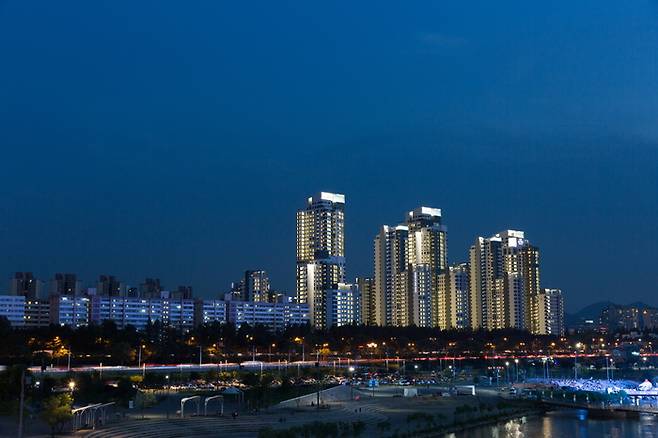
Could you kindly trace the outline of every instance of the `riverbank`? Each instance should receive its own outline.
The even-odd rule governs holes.
[[[451,425],[442,426],[438,428],[434,428],[426,430],[417,430],[408,436],[427,438],[442,438],[449,434],[461,433],[480,428],[491,427],[503,424],[510,421],[526,417],[525,418],[539,417],[545,414],[547,410],[539,406],[531,408],[524,408],[516,410],[512,412],[488,415],[456,422]],[[405,433],[397,436],[404,437]]]
[[[439,434],[429,435],[427,437],[442,437],[448,434],[464,432],[474,429],[490,426],[495,426],[514,420],[526,417],[539,417],[545,414],[547,411],[542,408],[536,408],[534,409],[530,409],[515,413],[494,417],[496,418],[487,418],[467,423],[469,424],[456,425],[451,427]]]

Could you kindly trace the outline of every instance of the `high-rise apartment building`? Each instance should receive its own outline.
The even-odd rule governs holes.
[[[538,325],[538,296],[542,291],[540,287],[540,253],[539,248],[531,244],[527,243],[520,248],[519,254],[521,261],[521,265],[520,270],[523,277],[524,285],[524,305],[526,309],[525,320],[525,327],[533,333],[540,333],[540,328]]]
[[[180,285],[177,289],[170,294],[171,297],[177,299],[192,299],[193,297],[193,290],[192,286],[186,285]]]
[[[540,292],[539,249],[528,242],[523,231],[507,230],[488,238],[478,237],[470,252],[471,323],[474,328],[497,329],[508,327],[531,330],[538,333],[538,301],[537,297]]]
[[[43,298],[44,290],[43,282],[36,278],[34,276],[31,272],[16,272],[11,279],[10,284],[10,295],[18,295],[26,297],[28,299],[34,299]]]
[[[144,282],[140,284],[139,289],[139,296],[142,298],[160,298],[163,289],[159,278],[146,278]]]
[[[391,312],[391,323],[386,325],[391,325],[401,327],[410,326],[413,322],[412,301],[411,292],[413,289],[413,280],[412,273],[408,268],[395,274],[393,285],[392,307]]]
[[[242,292],[243,294],[242,299],[246,301],[269,301],[270,283],[267,272],[263,270],[247,270],[245,273]]]
[[[97,285],[96,291],[97,295],[101,296],[112,297],[119,297],[125,295],[125,288],[123,284],[114,276],[108,275],[100,275]]]
[[[439,276],[439,310],[439,328],[444,329],[461,329],[470,328],[470,291],[469,268],[467,262],[448,267],[445,273]]]
[[[406,274],[399,275],[407,270],[407,260],[406,253],[407,247],[408,229],[407,225],[399,225],[394,227],[383,225],[374,240],[374,295],[370,302],[374,308],[369,309],[369,313],[373,316],[370,323],[374,325],[400,325],[400,321],[406,321],[406,315],[401,315],[402,309],[406,309],[407,295],[406,285],[407,281]],[[403,295],[398,296],[399,292]]]
[[[375,288],[376,324],[402,326],[415,325],[425,327],[438,326],[438,283],[439,275],[445,271],[447,264],[447,231],[441,222],[441,209],[420,207],[408,213],[405,224],[393,227],[384,225],[374,240],[374,274]]]
[[[525,277],[519,272],[505,273],[503,286],[505,291],[504,304],[505,315],[504,326],[519,329],[529,329],[526,323],[529,310],[526,305],[527,301],[525,293]]]
[[[361,317],[361,322],[366,325],[376,325],[376,312],[377,308],[375,290],[375,282],[373,278],[364,277],[356,278],[356,283],[358,286],[361,296],[360,303],[361,307],[360,311]]]
[[[324,329],[327,325],[326,317],[327,299],[326,292],[340,283],[345,283],[345,266],[344,217],[345,195],[322,192],[307,199],[307,208],[297,211],[297,264],[296,285],[298,302],[308,304],[312,326]]]
[[[410,322],[416,325],[425,327],[438,326],[439,304],[442,301],[438,295],[438,277],[447,269],[447,229],[442,223],[441,209],[436,208],[420,207],[408,213],[407,222],[408,229],[407,250],[407,260],[408,266],[411,271],[411,283],[412,289],[409,294],[410,308]]]
[[[537,308],[537,329],[536,334],[545,335],[555,335],[560,336],[564,335],[565,330],[564,309],[564,303],[562,293],[560,289],[544,289],[536,296]]]
[[[359,289],[356,284],[348,284],[340,283],[334,288],[327,290],[326,308],[326,327],[336,326],[340,326],[352,324],[360,324],[361,320],[360,312],[361,308],[360,302],[361,298]]]
[[[77,278],[77,274],[67,273],[57,273],[51,281],[50,286],[50,295],[67,295],[76,296],[81,293],[81,282]]]

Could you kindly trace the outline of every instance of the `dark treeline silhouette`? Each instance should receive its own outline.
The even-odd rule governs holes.
[[[233,325],[214,323],[203,325],[186,332],[170,327],[162,326],[159,322],[149,323],[145,330],[140,332],[131,326],[121,329],[112,321],[75,328],[52,325],[48,327],[32,329],[12,328],[6,320],[0,319],[0,361],[5,364],[19,363],[48,366],[66,366],[70,355],[73,364],[135,365],[140,361],[150,363],[167,363],[198,362],[200,349],[204,362],[238,361],[249,360],[300,360],[303,353],[306,360],[325,359],[337,355],[355,358],[407,357],[411,355],[488,355],[555,350],[574,342],[566,338],[532,335],[527,332],[510,329],[491,331],[449,330],[415,327],[341,326],[322,331],[312,329],[309,325],[289,327],[279,332],[271,332],[266,327],[243,325],[238,329]]]

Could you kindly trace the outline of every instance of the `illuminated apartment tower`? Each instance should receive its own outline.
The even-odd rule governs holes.
[[[470,327],[470,317],[471,317],[469,296],[470,294],[469,268],[467,263],[462,263],[448,268],[445,273],[439,276],[439,310],[438,325],[442,330],[449,329],[464,329]]]
[[[486,238],[478,237],[470,250],[470,290],[471,326],[475,329],[482,328],[491,330],[504,327],[504,304],[503,293],[502,240],[498,237]]]
[[[529,244],[522,231],[506,230],[487,239],[479,236],[470,251],[471,309],[471,322],[474,328],[485,328],[490,330],[508,327],[538,331],[536,319],[538,310],[539,278],[539,249]]]
[[[297,262],[296,285],[298,302],[308,304],[309,308],[311,324],[319,328],[325,328],[327,323],[326,314],[327,302],[327,291],[336,288],[338,283],[345,283],[344,211],[345,203],[345,195],[322,192],[314,196],[308,198],[307,207],[297,212]]]
[[[243,293],[244,295],[242,299],[245,301],[262,301],[266,302],[269,300],[270,288],[270,281],[267,272],[263,270],[250,270],[245,271],[245,275],[243,287]]]
[[[564,317],[564,305],[562,293],[560,289],[544,289],[536,296],[537,308],[537,321],[536,325],[537,329],[536,334],[545,335],[555,335],[560,336],[564,335],[565,328]]]
[[[374,299],[370,301],[374,307],[371,325],[408,325],[406,316],[407,300],[406,278],[404,273],[407,267],[406,249],[407,245],[408,229],[407,225],[399,225],[394,227],[383,225],[374,240]]]
[[[542,290],[540,287],[540,253],[539,248],[533,245],[526,243],[520,250],[521,265],[520,269],[524,279],[524,297],[526,310],[526,315],[525,326],[533,333],[540,333],[540,326],[538,325],[540,298],[538,297]]]
[[[361,310],[360,308],[361,322],[365,325],[377,325],[376,318],[377,311],[375,288],[375,282],[373,278],[360,277],[356,279],[356,283],[360,292],[360,302]]]
[[[442,301],[439,296],[438,280],[440,275],[444,273],[447,267],[447,229],[441,222],[441,210],[436,208],[420,207],[408,213],[407,221],[408,231],[407,249],[406,253],[409,272],[409,284],[411,288],[409,295],[410,322],[418,326],[428,327],[439,325],[439,303]]]
[[[361,308],[360,300],[361,298],[359,289],[356,284],[346,284],[340,283],[334,288],[326,290],[326,327],[348,325],[352,324],[357,325],[361,323],[361,316],[360,312]]]

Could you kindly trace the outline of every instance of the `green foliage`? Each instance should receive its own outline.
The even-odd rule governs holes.
[[[359,436],[365,428],[365,424],[362,423],[355,426],[356,422],[351,424],[344,422],[321,422],[317,421],[315,422],[286,429],[281,429],[265,428],[260,430],[258,434],[258,438],[294,438],[298,437],[311,438],[326,438],[344,436]]]
[[[18,394],[20,393],[21,381],[21,376],[24,368],[19,366],[12,366],[0,373],[0,412],[13,412],[16,410],[18,403]]]
[[[433,415],[422,412],[415,412],[410,414],[407,417],[407,423],[410,423],[415,421],[419,422],[423,422],[430,423],[433,421]]]
[[[255,386],[259,385],[260,381],[259,375],[255,373],[251,372],[248,372],[242,375],[241,381],[244,385],[249,386]]]
[[[121,405],[126,406],[128,405],[128,401],[134,398],[137,390],[132,383],[129,378],[123,378],[118,381],[118,383],[115,395],[116,399]]]
[[[377,425],[376,426],[379,431],[383,433],[384,432],[390,430],[391,426],[391,423],[388,421],[384,421],[377,423]]]
[[[66,393],[61,393],[63,394],[54,395],[44,400],[40,416],[43,421],[50,426],[52,436],[62,431],[65,424],[72,419],[71,406],[72,408],[72,399],[70,394]]]
[[[314,356],[316,345],[322,345],[321,351],[336,352],[344,357],[355,357],[363,352],[363,345],[370,343],[378,344],[369,354],[382,357],[386,354],[402,356],[409,352],[442,350],[448,352],[461,352],[465,349],[477,352],[488,350],[487,345],[494,344],[501,350],[513,349],[521,342],[535,350],[545,350],[556,338],[545,336],[535,336],[526,332],[509,329],[490,331],[449,330],[440,332],[437,328],[415,327],[344,326],[315,331],[310,325],[288,327],[277,333],[270,333],[265,326],[243,324],[237,331],[233,324],[204,324],[188,332],[165,326],[158,321],[148,323],[144,331],[138,333],[134,327],[118,328],[116,324],[110,321],[77,328],[62,326],[14,329],[0,317],[0,335],[4,341],[0,345],[0,363],[32,363],[38,365],[65,365],[70,351],[72,367],[85,364],[124,365],[137,365],[137,353],[142,345],[141,354],[142,363],[194,363],[198,361],[199,346],[205,349],[203,358],[208,362],[243,361],[255,351],[262,352],[271,351],[273,360],[283,359],[300,360],[302,345],[306,347],[307,358]],[[323,371],[315,368],[305,368],[299,371],[305,376],[316,377]],[[390,370],[400,365],[390,362]],[[444,371],[446,377],[450,377],[450,371]],[[215,379],[214,373],[207,378]]]
[[[153,406],[157,403],[157,398],[153,392],[146,392],[140,391],[135,394],[135,401],[136,407],[143,408],[147,408]]]
[[[364,422],[362,421],[355,421],[357,422],[352,422],[352,435],[356,437],[360,436],[365,430],[366,426]]]

